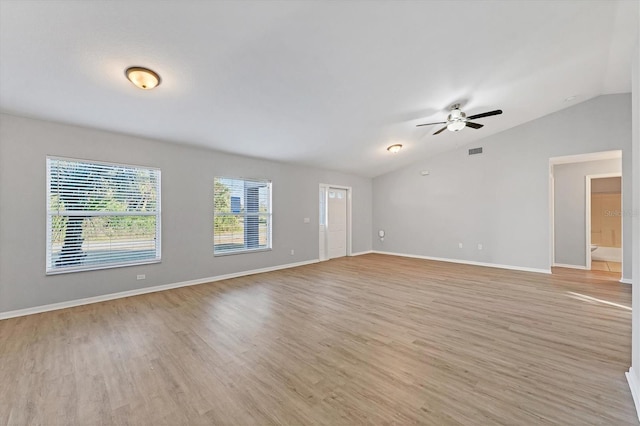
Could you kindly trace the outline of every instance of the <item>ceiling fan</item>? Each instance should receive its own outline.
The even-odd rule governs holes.
[[[421,124],[417,125],[417,127],[434,125],[439,124],[446,124],[446,126],[435,132],[434,135],[437,135],[446,129],[456,132],[461,130],[466,127],[469,127],[475,129],[479,129],[483,127],[483,125],[469,121],[470,120],[496,115],[502,114],[502,110],[496,110],[478,114],[467,117],[465,113],[460,110],[460,104],[455,104],[451,107],[451,111],[447,118],[447,121]]]

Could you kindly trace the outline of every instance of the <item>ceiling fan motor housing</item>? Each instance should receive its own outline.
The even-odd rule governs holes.
[[[458,109],[453,109],[449,115],[448,116],[447,120],[451,122],[452,121],[464,121],[466,118],[466,114],[460,110]]]

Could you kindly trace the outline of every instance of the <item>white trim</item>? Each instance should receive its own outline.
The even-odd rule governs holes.
[[[462,259],[453,259],[436,257],[389,252],[380,251],[374,250],[373,253],[387,255],[421,259],[453,263],[496,268],[510,270],[548,274],[551,274],[551,270],[536,268],[525,267],[490,263],[464,260]]]
[[[640,422],[640,389],[636,380],[636,376],[633,367],[630,367],[628,372],[625,373],[631,392],[634,403],[636,408],[637,415]]]
[[[621,278],[619,281],[620,283],[632,285],[633,284],[632,279],[628,278]]]
[[[327,215],[327,196],[326,194],[327,188],[320,183],[318,195],[319,207],[318,212],[319,216],[318,221],[319,225],[318,229],[319,235],[319,260],[324,261],[329,260],[325,258],[326,254],[325,248],[327,243],[326,229]]]
[[[550,164],[554,165],[574,163],[593,161],[602,160],[615,159],[622,158],[622,150],[613,150],[611,151],[607,151],[588,153],[556,157],[550,157]]]
[[[549,260],[549,265],[553,265],[555,262],[555,186],[554,167],[550,159],[549,168],[549,220],[549,239],[550,243]]]
[[[85,266],[60,268],[45,272],[45,275],[48,276],[58,275],[76,272],[82,272],[95,271],[107,269],[127,267],[133,266],[137,266],[162,263],[161,258],[152,259],[140,261],[120,262],[116,263],[91,265],[91,268],[89,269]]]
[[[374,253],[374,251],[372,250],[367,250],[369,251],[365,251],[353,253],[352,252],[350,256],[357,256],[369,254]]]
[[[561,264],[559,263],[555,263],[551,266],[555,267],[566,268],[582,270],[587,270],[587,268],[585,266],[581,265]]]
[[[217,276],[203,278],[181,282],[149,287],[85,298],[33,307],[4,312],[0,312],[0,320],[23,316],[90,304],[111,300],[123,298],[184,287],[208,283],[245,276],[262,273],[298,267],[310,264],[319,263],[318,259],[311,260],[245,271]]]
[[[242,249],[230,250],[228,251],[215,253],[215,246],[214,249],[214,257],[222,257],[227,256],[247,254],[261,252],[272,251],[273,249],[272,248],[268,248]]]
[[[125,163],[115,162],[110,162],[91,159],[84,158],[68,157],[53,155],[46,155],[46,158],[49,159],[65,161],[74,162],[83,162],[96,164],[106,166],[140,168],[150,169],[160,171],[162,170],[158,167],[150,166],[138,164]]]
[[[585,260],[586,270],[592,270],[591,242],[591,176],[586,174],[585,179],[585,244]]]

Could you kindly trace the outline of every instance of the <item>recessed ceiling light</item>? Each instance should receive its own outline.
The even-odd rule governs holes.
[[[140,67],[129,67],[125,72],[125,74],[130,81],[137,87],[144,90],[148,90],[152,89],[156,87],[160,84],[161,80],[160,76],[152,70],[146,68]]]
[[[388,151],[394,154],[398,153],[402,148],[402,145],[400,144],[394,144],[388,147],[387,148]]]

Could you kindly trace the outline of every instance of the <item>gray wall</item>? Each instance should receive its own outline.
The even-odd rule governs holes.
[[[353,186],[353,252],[371,251],[371,179],[334,172],[224,154],[212,151],[90,129],[0,114],[0,312],[136,289],[142,287],[161,285],[314,259],[318,259],[318,183]],[[45,241],[46,225],[45,202],[45,155],[51,155],[159,167],[162,172],[162,263],[155,264],[49,276],[45,276]],[[213,258],[212,250],[213,178],[219,176],[266,178],[273,181],[273,251]],[[136,281],[136,274],[146,274],[146,281]],[[311,218],[311,223],[302,223],[305,217]],[[289,254],[291,249],[295,249],[295,257]]]
[[[591,161],[585,162],[555,165],[553,170],[555,185],[554,197],[555,201],[554,225],[555,235],[555,263],[578,266],[586,266],[586,209],[585,176],[594,174],[615,173],[621,172],[622,167],[620,158],[611,160]]]
[[[549,157],[615,150],[623,150],[624,209],[631,207],[631,169],[631,94],[601,96],[486,138],[469,146],[461,147],[394,172],[373,179],[373,233],[382,228],[387,232],[383,243],[374,237],[373,250],[482,262],[548,270],[550,263],[549,200]],[[624,276],[629,279],[631,273],[631,229],[629,217],[624,217]],[[484,147],[484,155],[468,156],[466,149],[478,146]],[[430,170],[430,175],[421,177],[420,170]],[[420,143],[430,143],[431,138],[427,137]],[[454,145],[456,135],[448,135]],[[477,243],[483,244],[483,250],[477,250]],[[460,241],[464,244],[462,249],[457,248]]]
[[[372,239],[379,229],[386,229],[385,242],[373,238],[373,250],[547,269],[550,261],[548,167],[550,157],[620,149],[623,151],[624,212],[631,211],[631,96],[627,94],[602,96],[487,138],[472,146],[484,146],[484,154],[470,157],[467,154],[467,146],[418,162],[404,169],[371,179],[221,153],[118,134],[0,114],[0,312],[141,288],[315,259],[318,257],[317,192],[319,182],[353,186],[353,252],[366,251],[372,248]],[[53,155],[154,166],[163,169],[163,263],[45,277],[45,155]],[[273,180],[274,222],[273,221],[274,251],[213,258],[211,246],[213,176],[265,177]],[[624,278],[631,278],[631,219],[634,215],[624,214]],[[136,274],[146,274],[146,281],[136,281]],[[420,176],[420,170],[430,170],[430,176]],[[303,224],[303,217],[311,217],[311,224]],[[483,243],[483,250],[477,250],[476,244]]]

